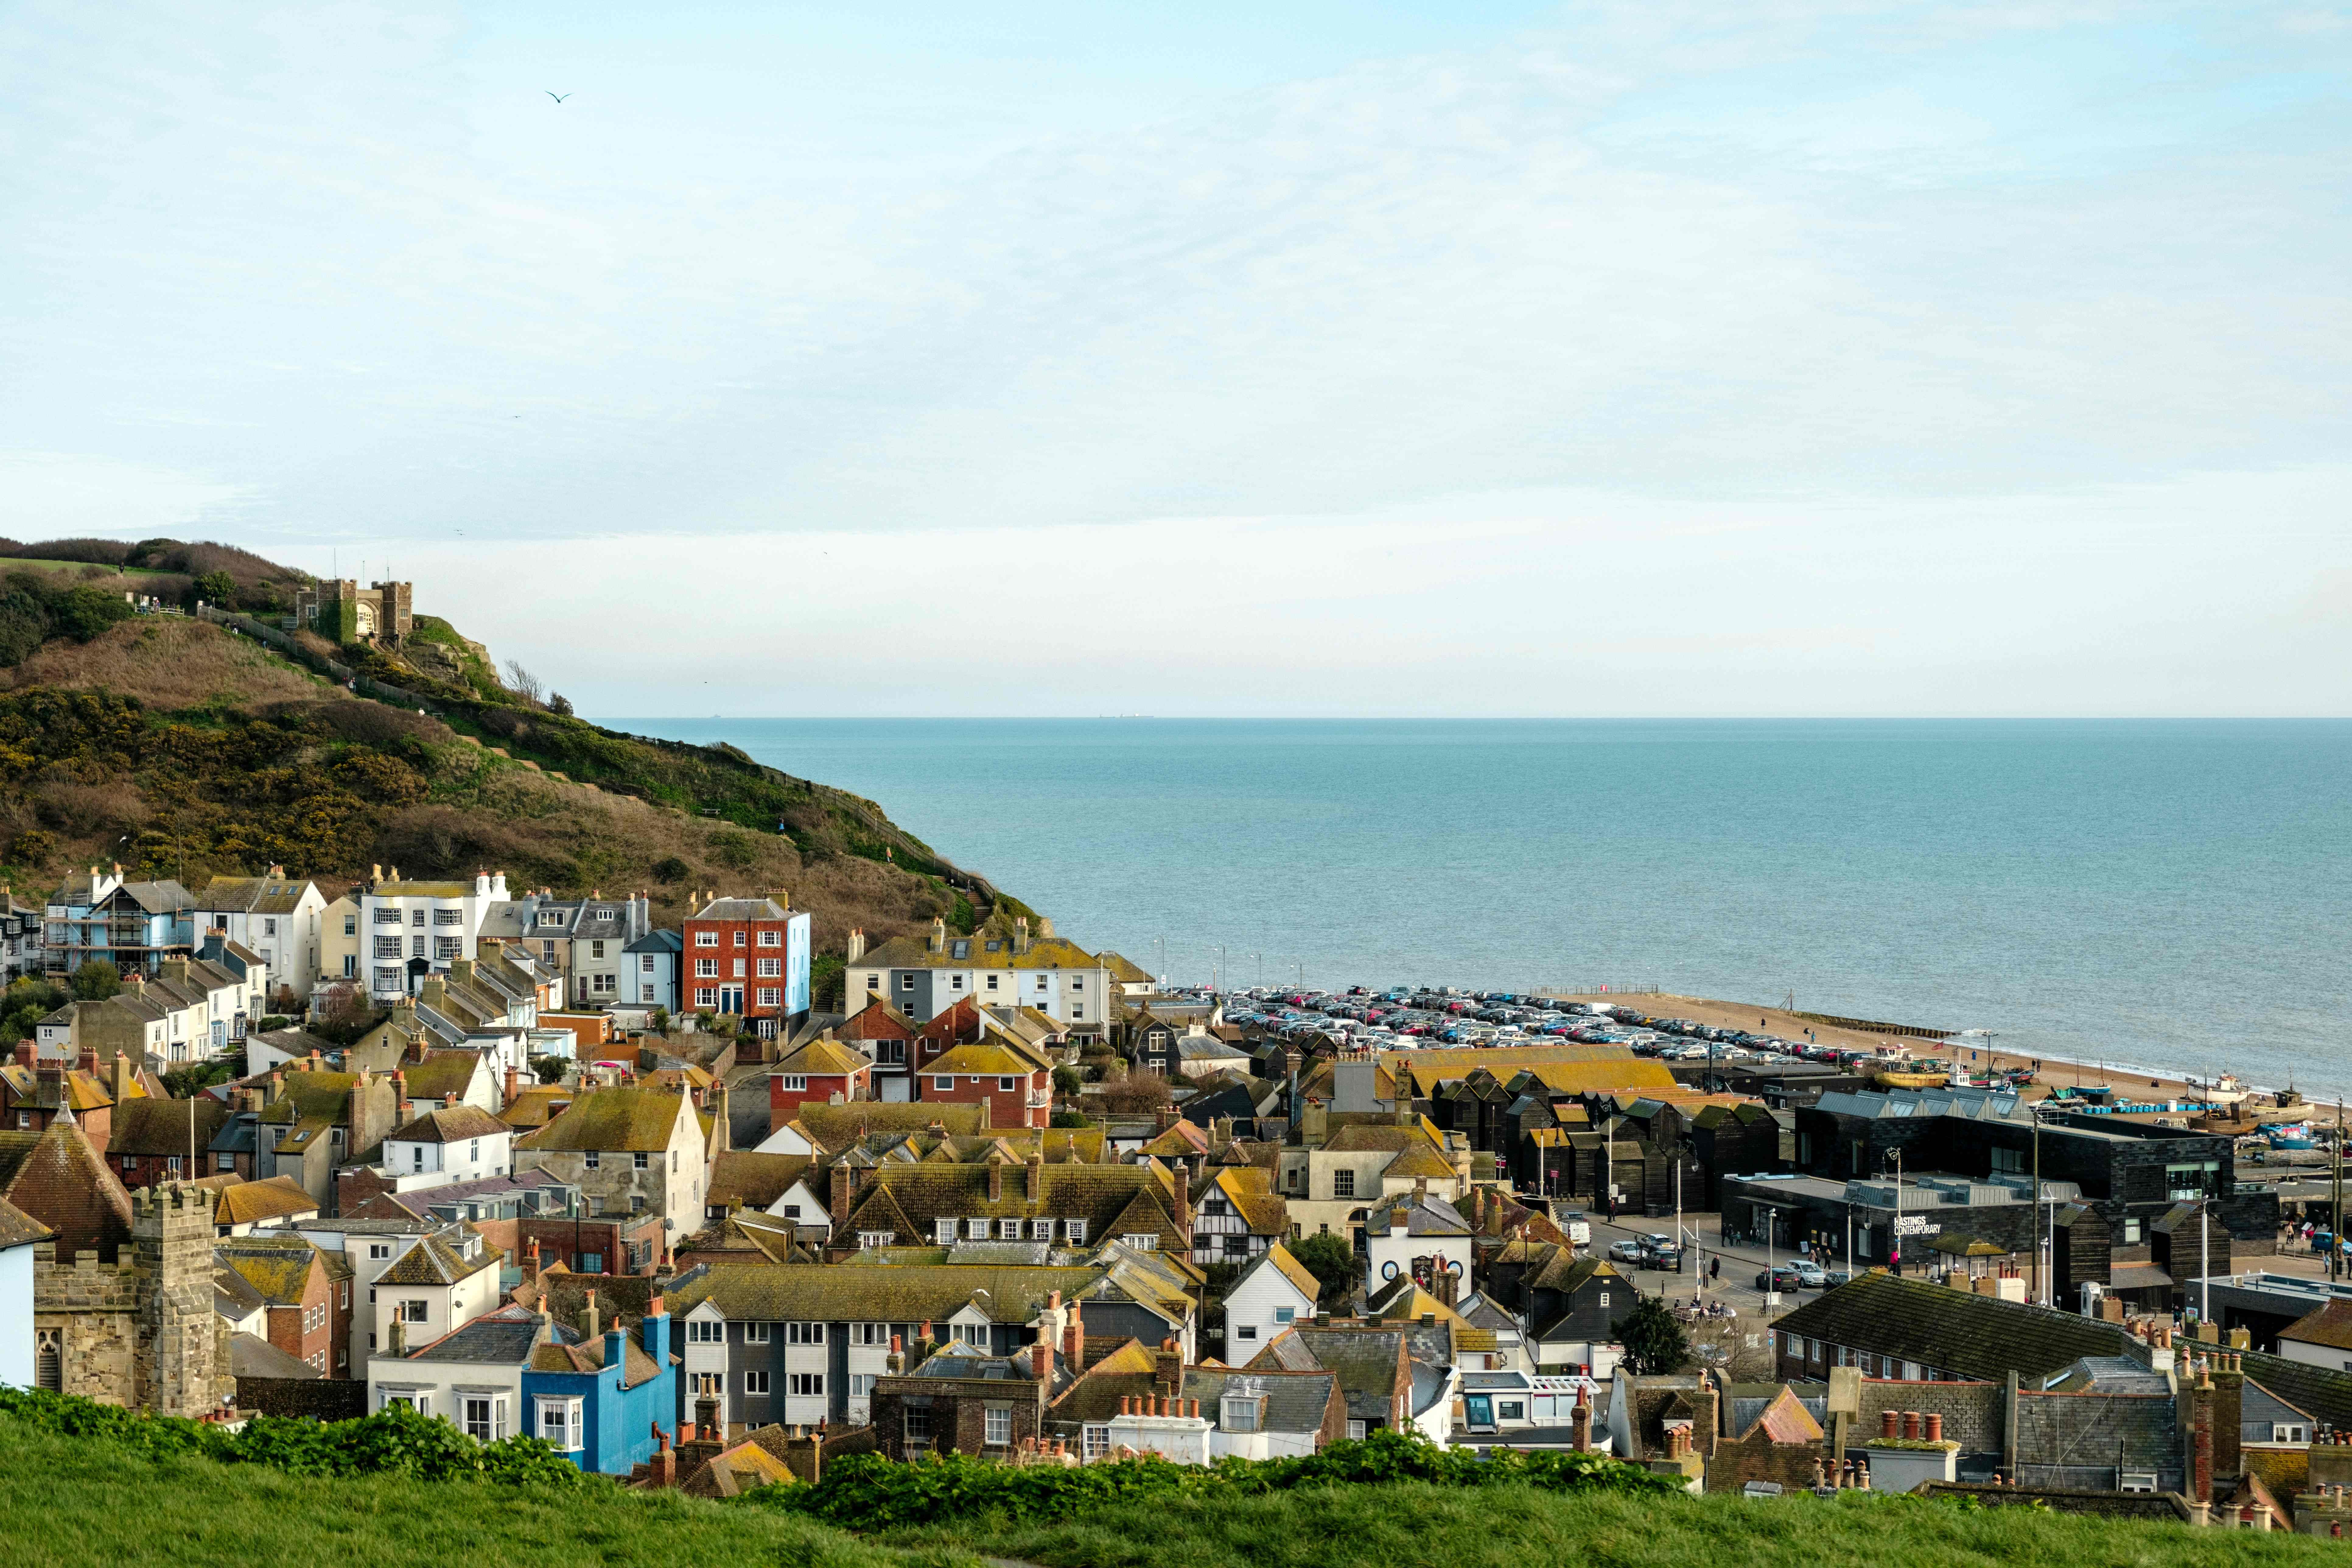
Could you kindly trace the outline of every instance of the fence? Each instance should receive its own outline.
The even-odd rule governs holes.
[[[1658,984],[1599,983],[1578,985],[1557,984],[1541,984],[1530,986],[1523,994],[1552,998],[1610,996],[1659,995],[1666,994]]]

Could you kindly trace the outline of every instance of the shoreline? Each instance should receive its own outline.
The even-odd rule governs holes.
[[[2043,1099],[2059,1088],[2106,1086],[2129,1100],[2202,1100],[2203,1090],[2184,1076],[2122,1060],[2080,1061],[1973,1044],[1960,1037],[1941,1040],[1818,1022],[1780,1007],[1669,994],[1547,993],[1559,999],[1627,1005],[1654,1016],[1683,1017],[1711,1026],[1755,1030],[1800,1043],[1813,1041],[1849,1049],[1874,1050],[1888,1047],[1907,1051],[1914,1058],[1967,1069],[1995,1071],[2010,1067],[2031,1068],[2038,1061],[2033,1086]],[[2308,1100],[2282,1112],[2284,1119],[2335,1122],[2336,1106]],[[2274,1096],[2276,1089],[2242,1081],[2240,1089],[2253,1095]]]

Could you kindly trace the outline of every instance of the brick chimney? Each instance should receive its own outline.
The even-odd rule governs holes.
[[[987,1163],[989,1201],[992,1203],[1002,1202],[1003,1197],[1003,1163],[999,1157],[992,1156]]]
[[[1055,1347],[1049,1340],[1040,1339],[1029,1347],[1032,1377],[1040,1382],[1048,1381],[1052,1373],[1052,1357]]]
[[[1180,1160],[1172,1164],[1174,1218],[1178,1231],[1190,1236],[1192,1213],[1189,1187],[1190,1175],[1189,1167]]]
[[[853,1191],[851,1172],[845,1164],[836,1162],[829,1171],[829,1208],[832,1223],[836,1231],[847,1224],[852,1205]]]
[[[519,1069],[510,1063],[504,1070],[504,1104],[510,1107],[519,1097],[520,1091]]]
[[[1026,1161],[1024,1198],[1033,1205],[1043,1202],[1043,1176],[1044,1162],[1042,1152],[1034,1151],[1028,1154]]]
[[[1571,1425],[1574,1450],[1580,1453],[1591,1451],[1591,1429],[1593,1411],[1580,1387],[1577,1404],[1572,1407]]]
[[[1063,1353],[1065,1361],[1074,1372],[1082,1369],[1084,1337],[1080,1301],[1074,1298],[1066,1305],[1063,1334]]]
[[[2217,1476],[2229,1479],[2242,1474],[2241,1425],[2245,1378],[2241,1356],[2234,1352],[2223,1351],[2211,1353],[2213,1460]]]
[[[1173,1395],[1181,1385],[1182,1371],[1182,1358],[1176,1341],[1172,1338],[1164,1338],[1154,1354],[1154,1384],[1163,1395]]]

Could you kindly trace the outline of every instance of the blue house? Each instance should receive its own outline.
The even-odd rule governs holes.
[[[684,934],[677,930],[654,930],[624,947],[618,994],[624,1005],[664,1008],[673,1013],[678,1010]]]
[[[675,1426],[679,1408],[678,1357],[672,1342],[671,1319],[656,1296],[653,1310],[631,1329],[604,1328],[592,1295],[583,1324],[588,1332],[578,1335],[550,1320],[521,1373],[521,1388],[526,1430],[549,1441],[584,1469],[624,1476],[657,1451],[656,1427]]]
[[[90,960],[107,960],[125,973],[154,973],[163,957],[189,955],[193,946],[195,900],[175,880],[124,881],[119,866],[107,872],[93,868],[88,875],[77,875],[50,895],[45,907],[43,943],[47,968],[70,973]]]

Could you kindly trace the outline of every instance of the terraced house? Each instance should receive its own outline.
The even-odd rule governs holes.
[[[51,975],[68,976],[94,959],[111,963],[125,974],[152,973],[163,957],[186,955],[193,949],[193,897],[175,880],[128,881],[119,863],[104,872],[96,867],[61,885],[47,900],[43,917],[43,966]]]
[[[1190,1303],[1180,1279],[1151,1260],[1113,1246],[1069,1265],[896,1263],[816,1268],[731,1263],[690,1270],[673,1284],[668,1297],[685,1329],[686,1398],[719,1398],[730,1426],[770,1423],[859,1425],[871,1418],[876,1381],[887,1373],[894,1338],[908,1355],[926,1336],[937,1344],[961,1343],[981,1356],[1012,1357],[1040,1342],[1057,1344],[1064,1331],[1054,1314],[1083,1308],[1087,1332],[1190,1343]]]
[[[845,1009],[855,1014],[872,997],[884,998],[912,1020],[923,1021],[963,1000],[1030,1007],[1063,1024],[1092,1033],[1103,1033],[1112,1016],[1113,973],[1101,958],[1053,933],[1051,921],[1040,921],[1034,939],[1027,916],[1017,918],[1009,935],[987,931],[969,937],[950,935],[943,919],[936,919],[928,938],[899,938],[870,951],[864,950],[862,933],[853,933],[845,977]]]
[[[470,880],[401,880],[397,866],[387,873],[379,866],[359,893],[359,927],[364,950],[360,958],[370,994],[381,1005],[412,994],[427,975],[446,972],[454,961],[474,958],[490,907],[509,900],[504,873],[479,873]]]
[[[195,942],[214,934],[255,952],[268,970],[274,986],[281,985],[306,1000],[322,969],[321,935],[327,900],[314,881],[287,878],[281,867],[274,866],[262,877],[215,877],[194,896],[193,920]]]
[[[350,1376],[350,1329],[353,1310],[352,1273],[348,1261],[339,1254],[323,1251],[298,1235],[249,1235],[218,1241],[214,1251],[216,1267],[236,1276],[262,1304],[262,1325],[251,1330],[279,1350],[316,1370],[321,1376]]]
[[[1190,1205],[1186,1175],[1144,1165],[1053,1163],[1037,1150],[1017,1158],[1010,1144],[1002,1144],[976,1163],[927,1162],[854,1169],[847,1161],[836,1162],[828,1173],[835,1248],[952,1245],[961,1240],[1047,1242],[1075,1247],[1118,1242],[1139,1251],[1165,1250],[1181,1257],[1190,1250]]]
[[[748,898],[710,898],[684,921],[682,957],[687,972],[681,981],[694,1010],[740,1017],[747,1032],[761,1040],[773,1040],[810,1009],[811,921],[807,912],[796,912],[772,896]]]
[[[629,947],[651,931],[650,901],[640,896],[606,898],[597,892],[578,900],[559,900],[544,888],[488,910],[480,934],[525,946],[547,971],[562,979],[570,1005],[608,1007],[624,1000],[624,976]]]

